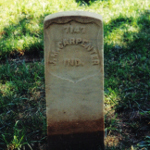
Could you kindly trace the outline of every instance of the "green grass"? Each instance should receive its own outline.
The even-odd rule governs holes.
[[[0,66],[0,149],[14,150],[25,149],[39,149],[46,150],[46,127],[45,104],[44,75],[43,50],[43,20],[47,15],[62,11],[79,10],[94,12],[103,15],[104,30],[105,82],[105,125],[107,133],[107,136],[105,141],[106,149],[149,149],[150,147],[150,70],[150,1],[134,0],[108,0],[90,1],[59,0],[55,1],[49,0],[35,1],[19,0],[0,0],[0,61],[1,61]],[[41,58],[38,62],[33,61],[29,63],[30,56],[32,58]]]
[[[45,105],[44,92],[44,71],[43,60],[42,62],[38,62],[27,64],[25,62],[17,63],[18,62],[12,63],[0,64],[0,73],[1,71],[0,78],[1,79],[0,86],[0,140],[0,144],[4,145],[4,147],[9,147],[13,146],[18,149],[18,143],[19,146],[27,144],[29,145],[28,140],[34,142],[33,140],[42,140],[46,133]]]

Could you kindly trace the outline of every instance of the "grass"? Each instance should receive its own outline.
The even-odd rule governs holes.
[[[7,63],[0,66],[0,70],[1,72],[0,77],[1,81],[0,86],[0,100],[1,98],[0,105],[0,139],[2,142],[0,143],[9,149],[10,147],[14,146],[14,148],[20,148],[18,147],[27,143],[29,146],[28,140],[37,140],[42,140],[42,136],[46,134],[45,104],[44,93],[44,71],[43,60],[42,62],[38,62],[27,64],[25,62],[17,63],[18,62],[12,63]],[[38,135],[38,133],[39,137],[33,137]]]
[[[134,0],[109,0],[89,1],[59,0],[55,1],[47,0],[39,1],[31,0],[30,2],[26,0],[14,1],[7,0],[3,1],[0,1],[0,53],[0,94],[0,149],[15,150],[24,149],[26,150],[39,149],[46,150],[46,127],[45,104],[44,75],[43,50],[43,23],[44,17],[50,14],[62,11],[75,10],[80,10],[94,12],[102,15],[104,23],[104,40],[105,70],[105,126],[107,134],[105,141],[106,149],[129,149],[134,150],[143,149],[148,150],[150,147],[150,66],[150,27],[150,1]]]

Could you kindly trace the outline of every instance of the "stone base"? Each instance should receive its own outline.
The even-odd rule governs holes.
[[[92,133],[84,133],[76,134],[62,135],[58,135],[48,136],[48,146],[49,146],[48,150],[104,150],[104,133],[102,132],[96,132]]]

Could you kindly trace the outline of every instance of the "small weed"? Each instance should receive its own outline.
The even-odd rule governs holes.
[[[25,142],[24,138],[25,136],[25,129],[21,130],[18,128],[18,122],[20,121],[16,121],[14,128],[14,132],[12,141],[9,143],[6,139],[5,135],[3,134],[2,133],[2,137],[4,141],[7,146],[7,150],[16,150],[14,149],[19,150],[20,150],[25,146],[23,145],[28,145],[28,147],[32,150],[32,149],[28,142]]]

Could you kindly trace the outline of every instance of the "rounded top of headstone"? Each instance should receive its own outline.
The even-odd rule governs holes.
[[[102,16],[98,14],[92,12],[82,11],[66,11],[64,12],[60,12],[52,14],[49,15],[45,17],[44,22],[44,28],[50,27],[49,26],[50,24],[55,23],[66,23],[72,20],[75,20],[79,22],[86,23],[92,22],[92,19],[95,23],[99,24],[102,23]]]

